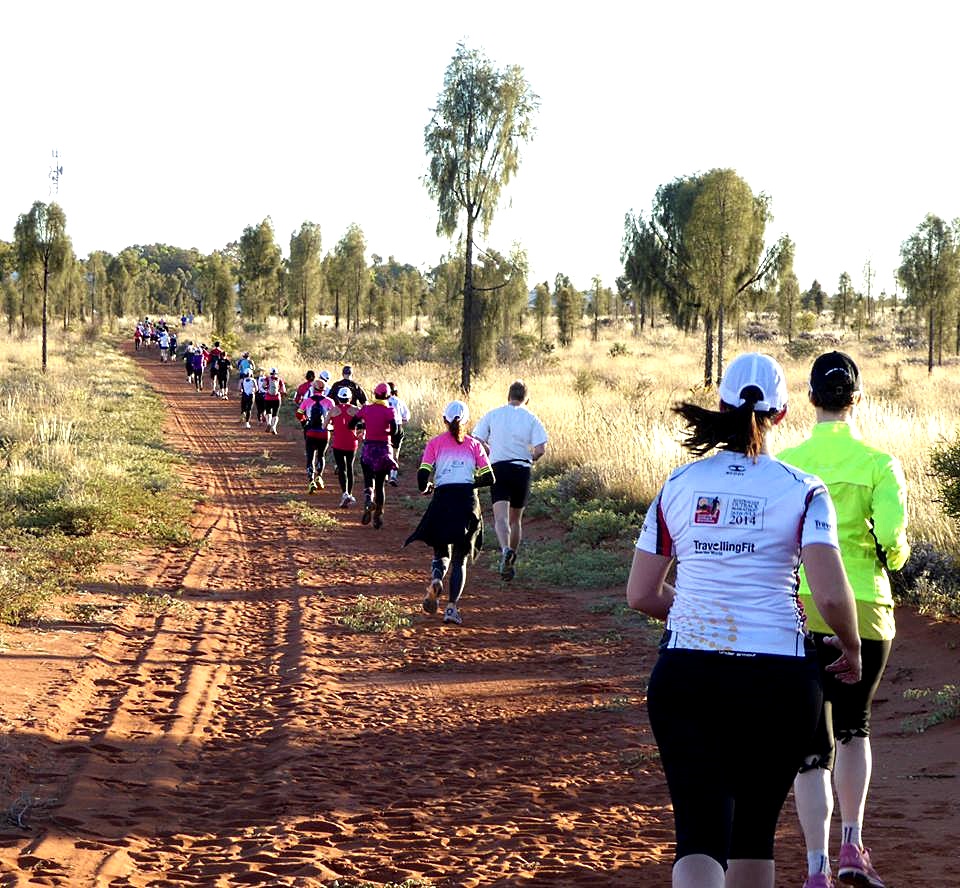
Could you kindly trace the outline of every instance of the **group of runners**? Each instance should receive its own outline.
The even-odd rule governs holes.
[[[896,624],[888,571],[900,569],[909,557],[905,481],[899,461],[862,441],[854,421],[862,393],[860,370],[849,355],[831,351],[813,362],[808,392],[818,420],[810,439],[774,458],[769,438],[786,414],[787,390],[783,369],[770,356],[749,352],[731,362],[720,385],[718,411],[685,402],[674,407],[689,429],[685,445],[700,458],[673,471],[647,512],[627,583],[628,604],[666,622],[659,658],[649,680],[647,707],[672,799],[676,831],[674,888],[773,888],[773,841],[780,810],[792,786],[807,850],[808,875],[803,888],[884,888],[861,837],[873,760],[869,741],[872,701],[889,657]],[[506,404],[485,414],[468,435],[469,407],[459,399],[443,409],[444,431],[427,442],[417,471],[417,487],[431,502],[404,545],[420,540],[433,551],[422,610],[435,615],[446,590],[443,622],[461,625],[460,603],[470,562],[482,548],[483,516],[477,490],[491,486],[501,580],[514,579],[533,464],[546,453],[547,431],[528,407],[528,389],[520,379],[509,385]],[[354,505],[354,461],[359,451],[363,482],[362,524],[383,528],[386,484],[398,484],[398,455],[410,415],[394,382],[379,382],[369,398],[348,364],[334,383],[328,371],[308,371],[293,395],[295,415],[303,430],[308,494],[323,489],[327,452],[333,453],[342,509]],[[201,390],[204,367],[213,366],[214,390],[226,398],[230,368],[239,374],[241,422],[250,429],[252,416],[274,435],[286,384],[276,369],[257,372],[246,352],[234,363],[216,341],[212,347],[188,343],[184,354],[188,378]],[[842,831],[836,881],[828,849],[834,790],[840,804]],[[676,561],[676,583],[665,582]]]
[[[166,321],[161,318],[155,322],[146,317],[136,323],[134,331],[134,349],[138,351],[142,348],[156,348],[158,352],[160,361],[164,363],[175,358],[178,345],[176,329],[169,327]]]
[[[648,686],[647,708],[673,804],[677,845],[672,881],[675,888],[773,888],[775,881],[773,846],[778,816],[792,786],[806,846],[808,870],[804,888],[885,888],[863,843],[863,823],[871,772],[870,721],[872,701],[887,662],[894,633],[894,605],[887,571],[901,568],[909,556],[905,481],[899,461],[862,441],[854,419],[861,399],[860,369],[847,354],[831,351],[813,362],[807,390],[818,419],[810,439],[774,458],[770,438],[787,411],[787,389],[783,370],[770,356],[754,353],[739,356],[728,367],[719,387],[718,411],[685,402],[675,408],[690,430],[685,445],[700,458],[673,471],[649,508],[636,547],[627,590],[628,604],[667,623]],[[828,840],[836,790],[842,829],[836,881],[833,877]],[[665,582],[675,560],[676,583]]]

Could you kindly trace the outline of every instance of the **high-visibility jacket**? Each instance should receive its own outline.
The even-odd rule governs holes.
[[[864,443],[856,429],[845,421],[817,423],[807,441],[778,453],[778,459],[821,477],[827,486],[837,512],[838,534],[843,563],[855,596],[861,637],[871,639],[891,639],[895,636],[894,605],[887,570],[899,570],[910,556],[910,547],[906,537],[907,517],[906,483],[900,462],[894,457]],[[807,627],[814,632],[832,632],[815,607],[806,580],[803,576],[800,593],[807,616]]]

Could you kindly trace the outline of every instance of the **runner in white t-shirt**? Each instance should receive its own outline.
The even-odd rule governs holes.
[[[525,406],[528,400],[526,384],[516,379],[509,388],[507,404],[486,413],[475,426],[473,436],[481,441],[489,452],[492,469],[496,479],[492,487],[492,499],[496,534],[501,548],[500,571],[502,579],[509,581],[514,578],[517,553],[522,537],[522,517],[524,508],[529,500],[532,464],[544,455],[548,438],[543,423]]]
[[[673,803],[676,837],[674,888],[774,888],[773,844],[778,815],[815,732],[822,695],[813,645],[805,636],[804,616],[798,595],[801,562],[820,612],[836,633],[837,660],[830,668],[843,682],[857,682],[862,669],[854,599],[840,559],[833,503],[820,479],[770,457],[766,435],[786,414],[787,391],[782,368],[768,355],[743,354],[730,364],[719,388],[720,411],[712,411],[686,402],[675,408],[690,430],[684,445],[700,457],[717,446],[719,453],[673,471],[649,509],[636,548],[626,591],[629,605],[666,622],[659,658],[649,680],[646,705]],[[663,582],[675,558],[678,564],[675,587]]]

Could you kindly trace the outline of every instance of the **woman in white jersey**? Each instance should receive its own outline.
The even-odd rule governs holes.
[[[774,888],[773,844],[778,815],[816,728],[821,696],[816,659],[805,632],[803,611],[798,599],[799,569],[802,562],[820,613],[835,632],[838,657],[831,670],[844,681],[855,682],[860,678],[860,648],[853,598],[839,554],[834,508],[821,480],[770,457],[765,438],[786,413],[787,393],[782,367],[766,355],[748,353],[731,362],[719,388],[719,412],[685,402],[674,409],[688,424],[685,446],[699,456],[719,447],[716,455],[681,466],[670,475],[648,511],[637,545],[626,594],[629,605],[666,622],[659,657],[648,684],[648,712],[673,802],[676,836],[673,888]],[[675,587],[664,582],[674,559],[678,562]]]

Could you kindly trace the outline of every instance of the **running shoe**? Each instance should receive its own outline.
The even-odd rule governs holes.
[[[804,883],[803,888],[835,888],[835,884],[829,873],[820,873],[818,874],[809,875]]]
[[[367,502],[364,506],[363,512],[361,518],[361,522],[364,526],[371,522],[373,511],[373,503]]]
[[[245,428],[248,429],[252,428],[251,427],[251,425],[249,421],[248,420],[245,424]]]
[[[319,475],[317,475],[314,480],[315,485],[319,489],[324,489],[325,485],[323,478]]]
[[[513,580],[515,576],[516,551],[507,547],[503,552],[500,560],[499,571],[501,579],[508,582]]]
[[[318,488],[315,480],[311,480],[308,485],[308,494],[315,494]]]
[[[422,606],[425,613],[430,614],[436,614],[438,607],[438,596],[442,594],[443,586],[441,579],[433,578],[427,587],[427,593],[423,601]]]
[[[458,625],[462,625],[462,618],[456,606],[452,603],[447,605],[444,612],[443,621],[445,623],[450,623]]]
[[[349,505],[352,505],[356,503],[356,499],[353,495],[348,495]]]
[[[373,525],[374,529],[381,529],[383,526],[383,521],[382,512],[378,511],[375,511],[373,517]]]
[[[351,498],[349,494],[344,493],[341,498],[339,505],[341,508],[345,508],[349,506],[351,502]]]
[[[391,486],[396,487],[398,486],[398,475],[396,470],[391,470],[388,481]]]
[[[839,885],[848,886],[856,886],[856,888],[885,888],[885,884],[881,879],[871,863],[868,850],[849,843],[842,844],[840,850],[837,881]]]

